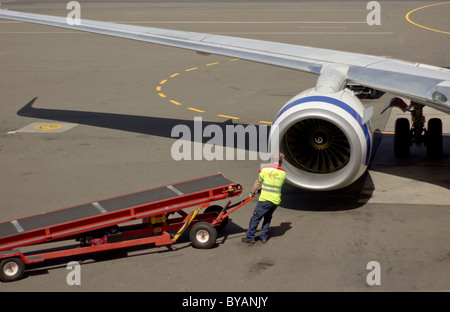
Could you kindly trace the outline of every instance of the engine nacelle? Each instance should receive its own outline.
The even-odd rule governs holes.
[[[372,147],[372,130],[370,122],[372,109],[365,109],[359,99],[348,88],[331,95],[320,94],[314,89],[309,89],[299,94],[287,102],[278,113],[271,128],[270,139],[272,145],[278,138],[279,151],[284,153],[286,158],[283,167],[286,171],[287,182],[295,186],[312,190],[330,190],[342,188],[349,185],[359,178],[365,171],[368,165]]]

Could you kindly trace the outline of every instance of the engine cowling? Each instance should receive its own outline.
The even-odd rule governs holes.
[[[277,144],[286,157],[283,167],[286,171],[287,182],[298,187],[313,190],[332,190],[342,188],[349,185],[359,178],[365,171],[368,165],[372,147],[372,130],[368,113],[358,98],[349,90],[345,89],[333,94],[320,94],[314,88],[305,91],[294,97],[285,104],[278,113],[271,128],[270,138],[271,144]]]

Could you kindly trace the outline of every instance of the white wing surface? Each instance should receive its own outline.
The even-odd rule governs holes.
[[[450,70],[438,67],[402,61],[389,58],[288,44],[224,36],[139,26],[135,26],[88,20],[81,20],[79,25],[70,25],[65,17],[60,17],[36,14],[16,12],[7,10],[0,10],[0,17],[3,18],[47,25],[100,34],[159,44],[207,53],[232,57],[313,73],[320,75],[327,68],[345,68],[346,80],[361,85],[400,96],[450,114]]]

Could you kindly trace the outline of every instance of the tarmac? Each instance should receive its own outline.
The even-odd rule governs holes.
[[[242,184],[245,195],[250,191],[262,161],[249,158],[249,149],[243,159],[223,160],[174,160],[172,150],[178,139],[172,132],[177,125],[186,125],[192,129],[194,118],[201,117],[204,124],[266,126],[286,101],[302,91],[315,85],[316,76],[295,71],[212,55],[206,56],[185,50],[31,24],[0,20],[0,134],[1,188],[0,220],[5,221],[221,172],[225,177]],[[367,173],[353,185],[340,191],[312,192],[285,186],[282,203],[273,216],[270,241],[249,246],[242,243],[256,200],[231,215],[231,221],[212,249],[199,250],[192,247],[186,234],[170,249],[166,247],[135,248],[81,260],[81,285],[67,285],[67,261],[33,267],[20,281],[0,284],[0,291],[37,291],[256,292],[346,291],[367,292],[390,291],[450,291],[450,116],[431,109],[425,109],[426,118],[441,117],[444,128],[444,158],[438,161],[427,160],[425,147],[412,147],[410,159],[400,161],[393,156],[393,135],[395,118],[410,117],[395,109],[379,114],[392,95],[386,94],[379,99],[362,101],[365,105],[374,107],[373,125],[378,131],[378,145]],[[243,37],[392,57],[444,67],[450,67],[449,44],[448,3],[425,7],[422,1],[381,1],[381,25],[367,25],[367,1],[264,2],[118,1],[82,1],[81,18]],[[65,16],[68,12],[65,1],[3,1],[0,7],[18,11]],[[379,264],[378,284],[370,283],[374,269],[372,260]]]

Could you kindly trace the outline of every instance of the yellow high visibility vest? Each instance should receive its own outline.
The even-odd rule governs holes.
[[[281,188],[285,181],[286,176],[286,172],[278,165],[273,164],[262,168],[259,172],[258,180],[262,182],[261,189],[261,193],[259,197],[259,201],[269,201],[277,205],[279,205],[281,201]]]

